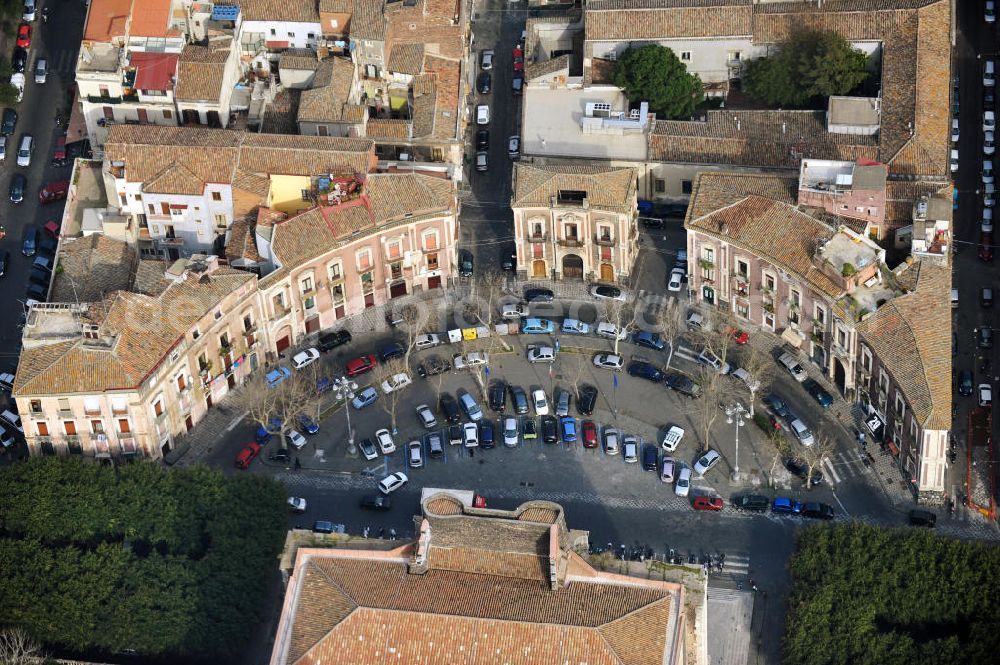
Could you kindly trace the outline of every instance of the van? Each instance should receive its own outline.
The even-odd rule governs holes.
[[[803,382],[808,378],[808,374],[802,367],[794,356],[790,353],[784,353],[778,358],[778,362],[799,382]]]
[[[991,87],[995,86],[996,79],[995,78],[995,62],[991,59],[987,59],[984,64],[983,79],[983,85],[986,87]]]
[[[0,415],[0,419],[1,419],[10,425],[19,433],[23,435],[24,432],[21,420],[17,413],[6,408]]]
[[[661,446],[665,451],[670,452],[675,451],[682,439],[685,433],[684,429],[675,425],[671,425],[665,434],[662,441]]]
[[[467,415],[472,421],[477,422],[482,419],[482,413],[481,409],[474,399],[469,393],[463,392],[459,397],[460,404]]]
[[[658,466],[658,452],[655,444],[646,444],[642,450],[642,466],[643,470],[656,471]]]
[[[33,137],[29,134],[24,134],[21,138],[18,149],[17,158],[17,165],[21,167],[26,167],[30,166],[31,158],[34,148],[34,144]]]
[[[929,511],[918,509],[909,510],[908,519],[910,525],[929,528],[934,528],[936,524],[936,514]]]
[[[958,288],[951,288],[951,305],[953,309],[957,309],[959,305]]]

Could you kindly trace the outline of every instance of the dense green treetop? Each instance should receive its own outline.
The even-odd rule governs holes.
[[[614,85],[622,88],[631,105],[635,108],[642,101],[648,102],[651,111],[657,114],[658,119],[688,119],[704,97],[702,84],[699,77],[688,73],[686,67],[669,48],[657,45],[646,45],[639,47],[630,47],[617,59],[612,79]]]

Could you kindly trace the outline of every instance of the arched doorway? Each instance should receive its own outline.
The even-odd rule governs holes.
[[[842,394],[845,394],[846,376],[846,370],[840,358],[834,357],[834,377],[835,383]]]
[[[562,276],[566,279],[583,279],[583,260],[579,255],[573,254],[568,254],[563,257],[562,264]]]
[[[614,282],[614,268],[612,264],[608,263],[602,263],[600,266],[600,280],[606,282]]]
[[[534,260],[532,263],[532,277],[539,278],[543,278],[547,277],[546,264],[544,260]]]

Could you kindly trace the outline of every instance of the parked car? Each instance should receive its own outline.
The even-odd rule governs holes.
[[[27,183],[25,174],[20,173],[14,173],[11,178],[11,181],[9,189],[9,199],[11,203],[18,204],[23,202]]]
[[[750,375],[746,369],[742,368],[736,368],[731,374],[731,376],[741,381],[751,393],[755,393],[760,387],[760,381]]]
[[[600,322],[595,329],[595,334],[598,336],[613,340],[623,340],[627,338],[628,334],[626,330],[608,322]]]
[[[527,305],[522,303],[507,303],[502,305],[500,312],[501,319],[510,320],[514,320],[529,316],[529,309]]]
[[[978,401],[980,407],[991,407],[992,403],[992,386],[988,383],[983,383],[978,386]]]
[[[576,319],[568,318],[563,321],[561,327],[561,331],[566,334],[585,335],[590,333],[590,326],[587,324]]]
[[[384,393],[387,394],[404,389],[412,383],[412,380],[408,374],[404,372],[395,374],[382,382],[381,386]]]
[[[423,445],[421,441],[417,440],[413,440],[407,444],[407,460],[410,468],[422,468],[424,464],[423,457]]]
[[[808,374],[795,357],[789,353],[784,353],[778,358],[778,362],[789,372],[796,381],[803,382],[808,379]]]
[[[663,456],[660,462],[660,479],[662,483],[670,484],[674,482],[677,465],[673,457]]]
[[[655,443],[647,443],[642,448],[642,466],[643,470],[656,471],[658,467],[658,449]]]
[[[544,390],[539,388],[532,391],[532,399],[536,415],[541,416],[549,414],[549,407]]]
[[[493,67],[494,53],[494,49],[488,49],[482,51],[480,55],[480,65],[482,70],[487,71],[491,70]]]
[[[823,483],[823,473],[817,468],[813,469],[811,476],[809,474],[809,464],[800,459],[792,457],[787,457],[782,461],[786,469],[811,487]]]
[[[568,390],[560,388],[555,393],[555,415],[559,417],[567,416],[569,413],[571,402],[571,394]]]
[[[624,361],[623,356],[612,354],[603,353],[601,354],[596,354],[593,358],[593,362],[596,367],[618,371],[622,369]]]
[[[505,409],[507,387],[505,382],[501,380],[496,380],[490,383],[488,391],[488,399],[489,407],[494,411],[498,413],[503,413]]]
[[[455,424],[448,427],[448,437],[449,445],[455,446],[456,445],[462,445],[464,436],[463,429],[461,425]]]
[[[714,511],[721,511],[724,507],[724,503],[722,497],[698,496],[692,500],[692,506],[695,510]]]
[[[581,431],[582,441],[584,448],[595,448],[599,445],[596,424],[592,421],[586,420],[581,423]]]
[[[688,397],[693,399],[699,397],[701,393],[701,386],[687,377],[679,374],[667,374],[664,382],[666,387]]]
[[[520,159],[520,145],[521,141],[520,137],[515,135],[508,138],[508,156],[510,159],[515,161]]]
[[[773,513],[786,514],[796,514],[801,511],[801,506],[798,502],[786,497],[776,497],[771,504],[771,510]]]
[[[721,456],[717,451],[710,449],[694,463],[694,470],[698,475],[703,476],[717,464],[721,460]]]
[[[397,472],[384,477],[379,483],[379,490],[384,494],[390,494],[406,484],[408,481],[408,476],[401,472]]]
[[[561,438],[563,442],[568,443],[576,442],[577,436],[576,422],[574,418],[570,416],[565,416],[560,419]]]
[[[536,422],[534,418],[529,417],[522,420],[522,437],[526,440],[533,440],[537,438],[538,434]]]
[[[35,65],[34,76],[35,83],[41,85],[47,82],[48,65],[47,58],[38,58]]]
[[[301,449],[306,445],[307,441],[305,437],[301,433],[293,429],[286,432],[285,436],[287,444],[291,447],[297,449]]]
[[[463,356],[462,354],[455,354],[453,357],[453,364],[456,369],[466,369],[477,366],[488,364],[488,353],[480,351],[474,351]]]
[[[432,429],[438,425],[435,417],[429,406],[426,404],[420,404],[415,409],[419,421],[420,421],[424,428],[428,429]]]
[[[378,456],[377,450],[375,444],[368,438],[363,438],[359,443],[359,449],[366,460],[370,461],[376,459]]]
[[[960,371],[958,379],[958,391],[961,396],[971,396],[973,392],[974,381],[973,378],[973,374],[971,370],[966,369]]]
[[[439,411],[445,415],[445,419],[450,423],[454,424],[459,422],[461,417],[456,400],[450,393],[442,392],[439,398]]]
[[[519,430],[517,418],[510,416],[503,418],[503,430],[504,445],[507,447],[516,447],[519,442]]]
[[[604,453],[610,455],[618,455],[620,447],[620,434],[616,429],[610,428],[606,428],[604,431]]]
[[[808,502],[802,505],[799,512],[802,516],[815,519],[832,520],[834,517],[834,509],[828,504],[817,502]]]
[[[531,288],[524,291],[525,300],[529,303],[535,303],[552,302],[554,299],[554,294],[550,289],[542,288]]]
[[[596,285],[591,288],[590,292],[593,297],[599,299],[604,299],[625,300],[626,297],[623,291],[617,287],[605,285]]]
[[[476,131],[476,151],[486,151],[489,149],[490,139],[490,134],[488,129],[481,129]]]
[[[806,425],[799,418],[792,418],[789,424],[793,434],[802,445],[809,446],[813,445],[814,441],[813,435]]]
[[[392,435],[388,429],[383,428],[376,431],[375,434],[375,438],[381,452],[385,455],[393,453],[396,449]]]
[[[764,400],[775,416],[784,418],[788,416],[789,412],[785,403],[779,395],[775,393],[771,393]]]
[[[417,367],[417,373],[420,377],[425,378],[448,372],[452,369],[452,364],[440,356],[436,355],[431,355],[423,360]]]
[[[638,456],[639,452],[638,447],[638,442],[635,436],[630,434],[625,434],[622,439],[622,453],[624,461],[628,463],[634,463],[638,462]]]
[[[664,375],[662,371],[650,363],[642,361],[635,361],[630,363],[627,369],[629,375],[645,379],[655,383],[661,382]]]
[[[260,444],[256,442],[250,442],[243,448],[237,456],[235,463],[236,467],[242,470],[248,469],[253,460],[260,454],[262,448]]]
[[[829,408],[833,402],[833,398],[818,382],[813,379],[809,379],[803,382],[803,386],[810,395],[824,408]]]
[[[731,372],[731,367],[728,362],[718,356],[710,349],[706,347],[702,349],[697,358],[700,363],[710,367],[720,374],[727,374]]]
[[[384,511],[391,509],[391,497],[384,495],[364,495],[360,501],[360,507],[364,509]]]
[[[345,369],[348,377],[354,377],[370,371],[376,367],[377,363],[374,355],[366,355],[352,360],[347,363]]]
[[[527,395],[522,387],[510,385],[511,400],[515,408],[515,413],[522,415],[529,413],[529,405]]]
[[[443,343],[439,335],[431,333],[429,334],[422,334],[415,337],[413,343],[413,347],[418,351],[436,347]]]
[[[654,350],[661,351],[665,348],[665,344],[658,334],[647,331],[637,331],[633,336],[632,340],[636,345],[648,348]]]
[[[284,367],[277,367],[277,368],[269,372],[265,375],[265,380],[270,388],[274,388],[288,378],[291,374],[289,369]]]
[[[463,391],[459,391],[459,403],[469,419],[476,423],[481,420],[483,416],[481,408],[471,394]]]
[[[690,468],[686,465],[682,465],[677,474],[677,479],[675,485],[675,494],[678,496],[685,497],[689,495],[690,490],[692,473]]]
[[[732,504],[736,509],[745,510],[756,512],[765,512],[770,505],[770,501],[766,496],[750,494],[733,497]]]
[[[476,117],[476,123],[479,125],[488,125],[490,121],[490,109],[488,105],[483,104],[477,106]]]
[[[65,199],[67,195],[70,184],[68,180],[51,182],[42,187],[38,193],[38,200],[40,204],[45,204]]]
[[[541,425],[543,441],[548,444],[553,444],[558,442],[558,421],[554,416],[548,415],[543,415],[541,418]]]
[[[670,425],[664,435],[661,446],[666,452],[674,452],[677,448],[684,437],[685,431],[683,428],[677,425]]]
[[[477,78],[477,89],[480,94],[489,94],[491,90],[491,76],[489,72],[483,71]]]
[[[577,411],[582,415],[588,416],[592,414],[595,407],[598,394],[598,390],[595,386],[588,384],[582,384],[579,389],[579,393],[577,399]]]
[[[686,271],[679,268],[673,268],[668,278],[667,285],[667,290],[670,292],[677,292],[681,291],[683,281],[686,276]]]
[[[554,322],[550,320],[542,318],[528,318],[523,320],[520,331],[524,334],[550,334],[554,332]]]
[[[358,392],[352,401],[352,405],[357,411],[365,408],[377,401],[378,394],[374,387],[369,386]]]

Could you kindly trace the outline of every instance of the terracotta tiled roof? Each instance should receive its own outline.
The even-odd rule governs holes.
[[[459,93],[461,70],[459,62],[430,56],[425,56],[424,74],[414,78],[412,85],[413,108],[412,119],[413,138],[454,139],[458,130],[459,104]]]
[[[322,61],[316,71],[311,89],[302,91],[298,113],[298,122],[338,122],[347,121],[344,111],[351,95],[354,78],[354,66],[350,58],[329,58]]]
[[[830,134],[826,130],[824,113],[817,111],[708,111],[706,121],[657,121],[649,137],[649,160],[798,169],[802,157],[852,161],[860,159],[876,160],[879,153],[877,139],[867,136]]]
[[[410,44],[398,44],[394,45],[388,59],[386,68],[390,72],[415,75],[421,73],[423,67],[424,51],[424,44],[420,43],[414,43]]]
[[[687,214],[688,218],[697,218],[739,201],[750,195],[754,195],[772,199],[793,205],[797,202],[798,178],[750,173],[730,172],[704,172],[699,175],[697,195],[691,197]]]
[[[319,22],[318,7],[316,0],[239,0],[243,21],[292,22]]]
[[[232,183],[232,187],[244,191],[255,194],[262,197],[266,197],[270,190],[270,181],[268,177],[246,172],[238,169]]]
[[[382,119],[370,118],[366,124],[366,136],[373,139],[407,139],[411,138],[410,133],[411,124],[409,121],[400,119]]]
[[[385,8],[385,15],[387,23],[387,42],[394,48],[401,44],[423,44],[427,53],[434,54],[450,59],[458,59],[463,57],[464,45],[461,24],[452,20],[458,17],[459,3],[454,0],[417,0],[413,7],[401,2],[388,3]]]
[[[279,57],[279,67],[283,69],[292,69],[312,71],[316,71],[319,67],[320,61],[315,51],[311,49],[286,49]]]
[[[407,214],[419,215],[434,212],[450,210],[454,205],[455,195],[453,184],[450,180],[419,174],[373,174],[368,176],[366,191],[374,218],[380,222],[403,218]]]
[[[517,161],[514,166],[514,189],[512,207],[550,207],[552,197],[558,196],[560,191],[585,191],[591,208],[627,213],[635,208],[637,170],[631,167],[620,168],[594,165],[531,165]]]
[[[951,339],[951,312],[950,301],[951,275],[949,267],[916,261],[908,270],[916,280],[916,288],[913,292],[894,298],[858,324],[858,332],[885,366],[905,395],[914,416],[922,427],[934,430],[948,430],[951,426],[952,374]]]
[[[182,51],[178,64],[177,83],[174,97],[179,101],[219,101],[221,94],[226,62],[229,57],[229,51],[188,44]]]
[[[204,182],[193,172],[182,164],[173,163],[149,180],[143,183],[143,192],[170,194],[199,195],[204,191]]]
[[[921,180],[913,181],[894,181],[887,181],[886,192],[886,213],[885,218],[886,228],[883,238],[894,230],[912,223],[913,207],[914,202],[923,196],[940,195],[950,198],[952,197],[952,183],[945,183]]]
[[[126,27],[131,10],[132,0],[92,0],[88,11],[83,40],[101,43],[110,43],[113,38],[126,36]]]
[[[463,513],[462,503],[455,498],[450,496],[439,496],[427,502],[425,509],[428,511],[438,515],[458,515]]]
[[[588,40],[630,40],[735,36],[749,36],[752,30],[752,11],[751,0],[592,0],[586,4],[586,16],[585,21]]]
[[[354,7],[350,25],[350,36],[353,41],[361,39],[375,41],[384,41],[386,32],[386,21],[383,13],[385,0],[354,0]]]
[[[297,116],[302,90],[293,88],[283,88],[265,108],[263,118],[261,122],[261,132],[271,134],[298,134]]]
[[[374,143],[370,139],[285,135],[269,135],[250,133],[245,135],[240,156],[240,168],[253,173],[270,174],[316,175],[326,173],[366,173],[369,169],[369,159]]]
[[[327,13],[352,13],[354,6],[354,0],[319,0],[319,11]]]
[[[165,272],[169,266],[169,262],[153,259],[141,259],[137,266],[131,290],[149,296],[159,296],[172,282],[165,277]]]
[[[86,343],[83,339],[54,345],[43,345],[22,349],[14,391],[20,396],[77,393],[95,393],[136,388],[161,361],[165,355],[189,329],[215,305],[244,284],[257,278],[251,273],[219,267],[206,282],[197,276],[172,284],[157,297],[117,290],[92,310],[102,335],[109,335],[114,341],[109,347]]]
[[[262,256],[258,253],[251,220],[246,218],[241,218],[233,221],[228,231],[228,236],[225,247],[225,256],[229,261],[244,260],[256,263],[262,261]]]
[[[689,214],[684,228],[713,235],[766,259],[801,277],[815,289],[833,298],[840,297],[844,291],[813,263],[814,250],[819,241],[833,237],[835,233],[834,229],[798,209],[794,205],[757,195],[749,195],[736,202],[696,217]],[[692,192],[693,201],[702,195],[702,188],[709,190],[720,185],[720,179],[702,179],[705,174],[699,174]],[[708,196],[717,196],[709,191]]]
[[[555,509],[532,506],[519,513],[517,519],[524,521],[536,522],[546,524],[554,524],[558,518],[560,513]]]
[[[658,583],[599,574],[575,581],[554,592],[545,581],[437,570],[421,575],[407,574],[404,561],[354,558],[336,551],[303,560],[294,582],[298,588],[286,662],[380,662],[390,657],[401,662],[446,663],[473,662],[589,663],[593,665],[627,665],[663,662],[668,645],[667,624],[672,605],[671,591]]]
[[[50,298],[52,302],[84,303],[101,300],[111,292],[129,288],[132,282],[132,272],[136,262],[136,253],[125,243],[101,234],[94,234],[89,236],[63,239],[60,246],[58,269],[54,274]]]
[[[549,575],[548,569],[549,565],[548,559],[537,554],[518,552],[507,552],[492,550],[457,547],[439,547],[431,546],[428,565],[433,569],[444,570],[545,581]]]
[[[564,54],[564,55],[538,63],[530,63],[525,68],[525,79],[530,81],[542,76],[557,72],[564,69],[568,71],[570,64],[570,54]]]
[[[159,38],[180,36],[180,31],[170,26],[172,0],[134,0],[132,9],[129,30],[130,36]]]

